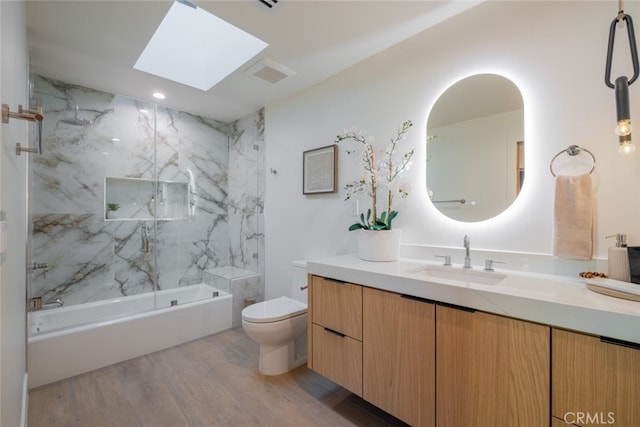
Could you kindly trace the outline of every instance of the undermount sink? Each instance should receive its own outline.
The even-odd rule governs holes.
[[[459,281],[467,283],[472,283],[484,285],[495,285],[499,283],[508,276],[506,275],[484,270],[463,269],[458,267],[443,267],[441,268],[428,266],[430,267],[423,267],[409,271],[409,273],[423,276],[426,278],[431,277]]]

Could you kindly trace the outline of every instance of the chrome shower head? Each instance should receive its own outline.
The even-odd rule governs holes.
[[[71,125],[78,126],[86,126],[91,124],[92,123],[90,120],[84,119],[78,117],[78,112],[79,110],[77,105],[75,106],[75,110],[74,117],[72,118],[65,118],[60,120],[60,122]]]

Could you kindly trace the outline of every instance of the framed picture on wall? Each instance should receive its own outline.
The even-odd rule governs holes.
[[[328,146],[306,151],[303,152],[303,194],[333,193],[337,191],[337,145]]]

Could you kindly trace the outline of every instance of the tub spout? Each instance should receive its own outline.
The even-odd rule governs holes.
[[[41,308],[44,309],[56,308],[64,306],[64,301],[60,298],[55,298],[57,299],[53,300],[43,303],[42,304]]]
[[[61,307],[64,305],[64,301],[60,298],[56,298],[55,300],[51,300],[43,303],[42,297],[34,297],[30,299],[29,308],[32,311],[37,311],[43,309],[47,309]]]

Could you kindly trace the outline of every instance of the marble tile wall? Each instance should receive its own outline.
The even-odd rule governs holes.
[[[229,131],[229,164],[228,168],[229,208],[229,226],[230,240],[235,243],[231,245],[231,255],[230,265],[258,272],[264,272],[264,206],[265,182],[264,109],[230,124]],[[261,289],[264,289],[264,274],[261,274]],[[263,300],[263,291],[259,295],[255,295],[259,300]]]
[[[32,156],[29,201],[31,219],[30,262],[47,263],[48,269],[31,272],[30,294],[48,300],[60,297],[68,305],[152,291],[155,275],[159,290],[202,282],[204,270],[224,266],[233,266],[263,273],[262,256],[264,241],[261,225],[264,163],[264,116],[262,111],[233,123],[226,123],[35,75],[34,80],[35,95],[42,99],[45,112],[42,156]],[[178,210],[183,218],[171,220],[142,219],[131,212],[174,212],[176,208],[163,206],[162,189],[140,197],[140,207],[128,206],[129,212],[116,220],[105,220],[105,203],[118,201],[105,199],[105,177],[130,178],[182,184],[171,187],[190,193],[172,200],[188,200],[188,207]],[[148,187],[141,186],[138,191],[149,192]]]
[[[203,281],[207,284],[224,291],[232,294],[233,298],[232,305],[232,327],[238,327],[242,325],[242,310],[248,305],[262,299],[261,275],[251,271],[234,267],[219,267],[217,268],[205,270]]]

